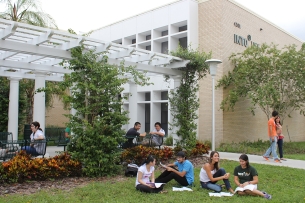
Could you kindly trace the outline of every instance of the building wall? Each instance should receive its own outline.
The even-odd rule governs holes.
[[[205,51],[212,51],[214,58],[221,59],[223,63],[219,66],[216,79],[218,79],[229,71],[233,69],[228,58],[232,53],[245,51],[246,47],[234,43],[234,33],[247,39],[247,35],[251,35],[251,41],[248,41],[248,47],[253,42],[260,44],[273,42],[281,47],[285,45],[295,44],[300,47],[302,42],[283,30],[253,13],[232,0],[210,0],[206,1],[199,1],[199,47]],[[253,116],[248,109],[251,101],[241,101],[236,104],[234,112],[222,112],[219,108],[221,100],[227,95],[227,91],[221,89],[217,89],[215,94],[216,98],[216,144],[223,142],[229,142],[233,141],[237,142],[247,140],[254,141],[258,139],[267,140],[267,116],[259,109],[255,111],[255,116]],[[201,80],[200,94],[201,106],[199,111],[200,115],[199,124],[199,133],[200,139],[211,139],[211,120],[212,116],[211,103],[211,77]],[[296,141],[305,140],[303,133],[305,129],[302,124],[305,120],[304,116],[300,116],[295,112],[292,118],[287,118],[284,122],[283,131],[286,135],[288,125],[291,140]],[[240,28],[236,27],[233,23],[238,23]]]
[[[63,115],[71,113],[70,112],[69,110],[65,110],[63,107],[63,103],[62,102],[59,98],[55,96],[54,98],[52,107],[47,108],[46,111],[45,127],[54,126],[63,127],[67,126],[64,124],[69,122],[69,119]]]

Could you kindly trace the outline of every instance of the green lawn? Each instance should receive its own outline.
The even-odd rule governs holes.
[[[131,202],[168,203],[173,202],[177,203],[192,202],[232,202],[249,203],[266,202],[270,201],[260,197],[249,197],[251,196],[242,197],[235,195],[232,197],[209,197],[208,190],[201,189],[199,183],[199,174],[200,168],[195,168],[195,187],[193,192],[173,192],[171,187],[176,186],[174,180],[164,186],[167,191],[168,189],[168,194],[144,194],[135,190],[135,178],[129,178],[126,180],[120,181],[116,181],[113,179],[103,182],[93,182],[82,188],[77,188],[67,192],[57,190],[43,191],[30,195],[25,196],[21,195],[10,195],[1,197],[0,202],[29,202],[33,203],[54,202],[71,202],[75,203],[82,202],[119,202],[126,203]],[[272,202],[304,202],[305,194],[305,187],[304,180],[305,170],[276,166],[255,164],[251,164],[258,170],[259,176],[259,189],[267,192],[272,195]],[[232,174],[234,169],[238,164],[238,162],[222,160],[221,167],[223,167]],[[231,183],[235,187],[233,183],[233,176],[230,177]]]
[[[305,154],[288,154],[284,156],[285,158],[289,159],[304,160],[305,160]]]

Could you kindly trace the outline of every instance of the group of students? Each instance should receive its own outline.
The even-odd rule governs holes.
[[[222,189],[222,185],[217,184],[218,181],[223,180],[225,188],[230,192],[234,194],[236,192],[240,195],[248,195],[261,196],[267,199],[271,199],[271,195],[257,189],[258,179],[258,174],[255,168],[250,165],[248,157],[246,154],[242,154],[239,158],[240,165],[234,169],[234,181],[237,186],[235,192],[232,188],[229,180],[230,174],[226,173],[225,169],[219,167],[219,153],[213,150],[210,154],[210,158],[208,163],[204,164],[200,171],[199,177],[201,186],[202,188],[212,190],[216,192],[221,192]],[[156,159],[151,155],[147,157],[143,165],[139,167],[136,180],[136,189],[142,192],[153,193],[166,193],[162,185],[158,188],[149,183],[166,183],[174,179],[182,186],[188,186],[194,184],[194,168],[191,162],[186,159],[186,154],[182,151],[176,154],[177,159],[174,163],[164,166],[165,170],[159,177],[155,178],[154,171],[155,169]]]

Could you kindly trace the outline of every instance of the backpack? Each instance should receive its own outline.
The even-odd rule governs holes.
[[[125,171],[125,176],[130,177],[137,176],[138,169],[139,167],[135,164],[129,164],[128,163],[127,168]]]

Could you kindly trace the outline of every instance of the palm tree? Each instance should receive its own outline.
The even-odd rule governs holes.
[[[3,12],[0,12],[0,18],[1,18],[18,22],[26,23],[32,25],[43,27],[57,28],[57,26],[53,18],[48,14],[43,12],[41,8],[40,9],[40,4],[39,0],[17,0],[17,1],[13,3],[12,0],[0,0],[0,3],[5,4],[5,9],[7,9]]]

